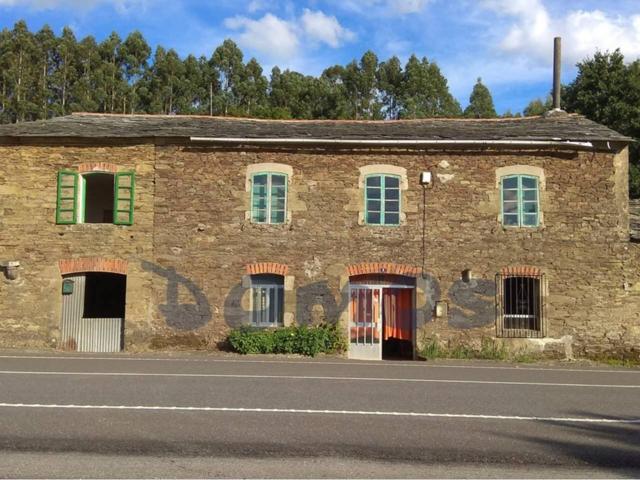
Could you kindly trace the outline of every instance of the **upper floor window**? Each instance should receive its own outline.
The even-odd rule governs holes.
[[[502,222],[504,226],[523,227],[536,227],[540,225],[539,204],[539,180],[537,176],[521,175],[509,175],[501,178],[501,194]]]
[[[396,175],[374,174],[366,176],[365,181],[365,220],[367,224],[376,225],[400,225],[400,177]]]
[[[287,204],[287,174],[277,173],[263,172],[265,173],[257,173],[252,175],[251,200],[251,218],[253,223],[281,224],[286,222]]]
[[[110,223],[122,225],[133,225],[134,196],[135,179],[133,172],[94,172],[82,174],[75,171],[64,170],[58,173],[56,223],[61,224],[92,223]]]

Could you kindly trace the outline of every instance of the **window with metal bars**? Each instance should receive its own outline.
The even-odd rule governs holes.
[[[279,275],[265,274],[251,275],[251,324],[258,327],[274,327],[283,325],[284,313],[284,277]]]
[[[498,274],[496,278],[497,330],[497,335],[501,337],[544,337],[545,331],[544,312],[545,308],[544,295],[544,275],[537,275],[519,276]]]
[[[256,223],[277,224],[285,223],[286,219],[287,185],[287,175],[278,173],[257,173],[252,176],[251,209],[251,214],[252,222]]]

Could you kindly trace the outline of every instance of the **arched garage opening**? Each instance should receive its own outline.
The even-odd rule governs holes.
[[[60,345],[62,349],[84,352],[117,352],[122,350],[124,345],[124,325],[126,305],[126,262],[97,259],[82,259],[59,262],[62,274],[62,312]]]

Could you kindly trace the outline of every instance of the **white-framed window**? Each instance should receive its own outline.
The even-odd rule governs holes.
[[[287,187],[288,183],[286,174],[269,172],[260,172],[252,175],[251,199],[251,219],[253,223],[280,224],[285,223],[286,219],[287,205]]]
[[[282,326],[284,323],[284,277],[280,275],[268,274],[255,274],[250,277],[251,283],[251,325],[259,327],[271,327]]]

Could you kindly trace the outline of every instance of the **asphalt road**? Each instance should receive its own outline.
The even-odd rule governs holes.
[[[89,355],[31,355],[0,352],[0,477],[378,477],[640,477],[640,370],[601,368],[514,366],[492,363],[364,362],[261,357],[219,357],[209,356],[141,357]]]

